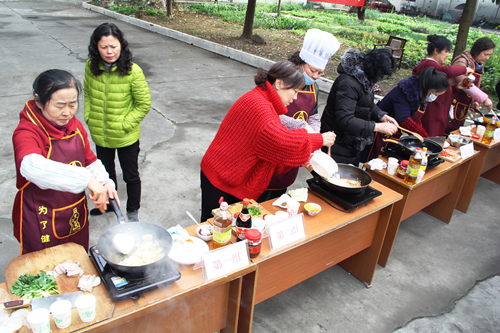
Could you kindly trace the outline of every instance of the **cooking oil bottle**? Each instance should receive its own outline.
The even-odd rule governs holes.
[[[495,129],[496,129],[496,122],[493,120],[492,120],[486,124],[486,128],[481,143],[486,144],[490,144],[493,138]]]
[[[213,241],[213,247],[214,249],[222,247],[231,244],[232,219],[231,215],[228,210],[228,206],[227,202],[222,201],[220,205],[220,209],[218,215],[214,218]]]
[[[411,155],[404,180],[405,183],[409,185],[413,185],[415,184],[421,167],[422,159],[422,151],[420,147],[418,147],[417,149],[416,147],[416,152]]]

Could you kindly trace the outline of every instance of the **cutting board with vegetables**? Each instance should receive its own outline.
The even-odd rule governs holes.
[[[12,286],[22,274],[39,274],[41,270],[48,271],[53,270],[55,266],[68,260],[78,261],[81,265],[84,275],[99,275],[84,248],[80,245],[73,243],[67,243],[17,257],[12,260],[7,266],[4,272],[9,293]],[[81,321],[76,308],[72,309],[72,323],[67,329],[58,329],[51,317],[51,328],[52,332],[71,332],[104,320],[110,318],[113,314],[115,305],[110,296],[105,286],[102,282],[99,286],[93,288],[92,293],[85,292],[85,294],[93,294],[96,298],[96,317],[93,322],[85,323]],[[78,284],[80,277],[67,277],[64,273],[56,278],[59,293],[61,294],[78,291]],[[11,300],[19,299],[19,296],[10,294]],[[18,332],[30,332],[25,326]]]
[[[264,208],[258,203],[253,199],[249,199],[249,206],[250,214],[254,217],[262,218],[264,214],[272,214]],[[241,201],[237,203],[228,206],[228,209],[232,217],[236,213],[241,212],[243,206]],[[219,211],[219,208],[215,209],[213,209],[212,212],[213,216],[217,215]],[[258,208],[258,212],[261,214],[254,214],[252,207]],[[257,212],[256,209],[255,212]]]
[[[459,150],[447,148],[448,149],[444,149],[443,152],[438,155],[438,157],[444,160],[449,162],[454,163],[461,159],[461,155]]]

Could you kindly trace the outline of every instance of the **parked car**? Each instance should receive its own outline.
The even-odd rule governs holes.
[[[413,5],[411,5],[407,3],[403,3],[402,2],[401,7],[398,13],[401,14],[403,14],[409,16],[416,16],[420,14],[420,8],[417,7]]]
[[[376,9],[382,12],[392,12],[394,9],[394,5],[393,5],[389,2],[375,1],[373,1],[368,4],[369,8]]]

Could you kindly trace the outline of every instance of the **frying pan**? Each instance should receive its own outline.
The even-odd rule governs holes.
[[[339,193],[351,195],[356,195],[361,193],[365,191],[366,187],[368,187],[372,181],[372,177],[365,171],[361,169],[351,165],[340,163],[338,163],[338,173],[341,178],[345,178],[355,180],[359,180],[361,183],[361,187],[347,187],[335,184],[330,182],[325,178],[313,171],[311,172],[314,176],[319,177],[325,186],[330,190],[334,192]]]
[[[480,114],[483,118],[483,122],[479,122],[475,120],[474,121],[476,125],[484,125],[490,123],[493,119],[493,117],[499,118],[495,115],[491,114],[484,114],[479,110],[475,108],[471,107],[470,107],[473,111]],[[500,127],[500,122],[496,120],[497,127]]]
[[[423,143],[414,136],[405,136],[398,141],[390,139],[381,139],[385,142],[389,142],[401,145],[406,153],[411,154],[415,152],[417,147],[424,148],[422,147],[427,147],[428,150],[427,153],[430,156],[437,156],[443,151],[443,147],[437,143],[429,139],[425,138]]]
[[[102,257],[109,265],[117,270],[128,273],[136,274],[140,273],[147,274],[147,271],[152,268],[153,263],[139,266],[129,266],[117,264],[124,258],[113,246],[113,239],[115,235],[121,233],[133,236],[136,244],[142,243],[142,236],[148,234],[153,235],[153,239],[158,242],[166,257],[167,256],[172,246],[173,241],[170,233],[163,228],[157,225],[149,223],[141,222],[125,223],[125,220],[115,200],[110,198],[110,204],[112,205],[120,224],[112,227],[99,237],[97,244],[97,250]]]

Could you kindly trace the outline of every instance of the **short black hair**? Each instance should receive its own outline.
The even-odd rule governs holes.
[[[374,84],[382,79],[387,76],[391,76],[396,65],[395,59],[392,55],[388,49],[375,49],[365,54],[362,63],[362,68],[369,81]]]
[[[62,89],[71,88],[75,88],[77,91],[77,96],[79,97],[82,90],[82,86],[80,82],[70,73],[64,70],[56,69],[50,69],[38,75],[38,76],[33,83],[33,95],[37,94],[36,101],[40,103],[44,106],[50,101],[52,95],[57,91]]]
[[[475,58],[482,52],[488,50],[493,49],[497,46],[496,45],[490,38],[486,37],[482,37],[482,38],[477,39],[472,46],[470,51],[471,55]]]
[[[419,93],[421,102],[422,104],[425,100],[429,91],[433,90],[436,92],[441,92],[446,91],[449,87],[449,83],[447,75],[443,72],[439,72],[435,67],[430,66],[421,71],[418,75],[419,85]]]
[[[306,64],[306,63],[300,56],[300,51],[297,51],[291,55],[287,60],[293,63],[298,66],[301,65]]]
[[[445,50],[450,53],[452,46],[452,45],[451,41],[446,38],[447,37],[433,34],[435,35],[428,35],[427,38],[428,43],[427,50],[427,55],[432,56],[435,50],[436,48],[440,54],[444,49]]]
[[[271,67],[269,71],[259,68],[254,78],[255,85],[265,88],[266,81],[269,81],[270,84],[274,84],[277,79],[281,79],[285,85],[284,89],[288,89],[303,88],[305,85],[305,80],[302,71],[294,63],[285,60],[277,62]]]

